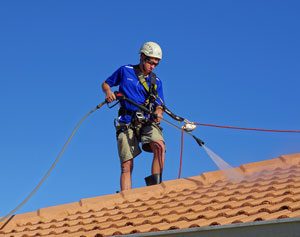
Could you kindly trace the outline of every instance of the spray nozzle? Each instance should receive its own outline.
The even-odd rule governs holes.
[[[192,136],[200,146],[204,145],[204,142],[200,139],[193,135]]]

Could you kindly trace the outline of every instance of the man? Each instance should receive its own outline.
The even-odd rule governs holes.
[[[140,48],[140,61],[138,65],[130,65],[122,66],[103,82],[102,89],[105,94],[106,100],[109,103],[117,99],[116,98],[110,87],[119,86],[119,91],[128,98],[141,105],[143,105],[155,113],[158,117],[143,114],[143,111],[139,111],[137,107],[125,101],[120,101],[119,115],[116,128],[118,149],[121,165],[121,173],[120,182],[121,190],[126,190],[131,189],[132,184],[131,180],[131,176],[133,169],[133,158],[140,154],[141,150],[139,144],[141,141],[143,150],[149,152],[153,152],[153,158],[151,175],[145,178],[147,186],[161,183],[165,157],[165,145],[162,133],[159,126],[159,123],[163,115],[163,109],[162,105],[164,102],[162,84],[161,80],[152,72],[162,58],[162,51],[159,45],[154,42],[147,42]]]

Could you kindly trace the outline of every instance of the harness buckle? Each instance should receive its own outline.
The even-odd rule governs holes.
[[[142,123],[143,121],[144,123],[145,117],[143,113],[138,111],[139,112],[135,112],[137,113],[135,114],[138,121],[138,122]]]
[[[156,101],[157,97],[158,96],[155,96],[152,92],[149,96],[149,101],[150,103],[154,103]]]

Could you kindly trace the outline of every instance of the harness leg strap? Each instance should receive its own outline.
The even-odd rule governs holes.
[[[128,126],[124,125],[120,127],[116,132],[116,136],[118,139],[119,134],[128,130],[129,129]]]

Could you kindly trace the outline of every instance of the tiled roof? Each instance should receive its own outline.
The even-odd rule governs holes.
[[[221,171],[208,172],[197,176],[178,180],[166,181],[159,185],[134,189],[116,194],[84,199],[74,203],[46,208],[42,208],[35,212],[15,215],[3,228],[4,223],[0,223],[0,235],[4,237],[9,236],[21,237],[42,236],[98,236],[106,236],[180,229],[218,225],[222,225],[288,218],[300,217],[300,153],[288,155],[284,155],[274,159],[243,165],[234,169],[245,177],[242,181],[234,182],[229,182]]]

